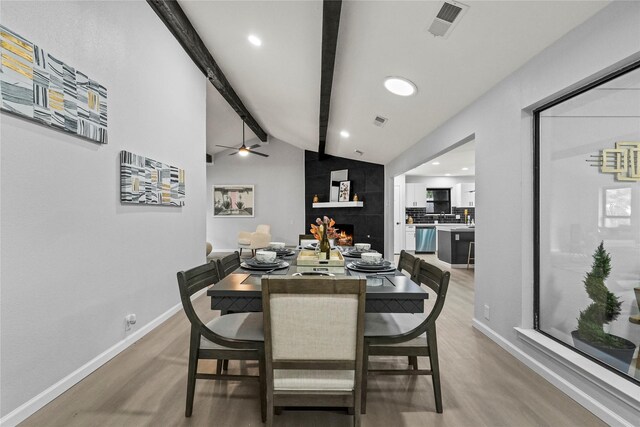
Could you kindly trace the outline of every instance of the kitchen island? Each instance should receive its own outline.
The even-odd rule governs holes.
[[[463,226],[462,227],[442,228],[438,228],[437,251],[438,259],[449,264],[454,268],[459,267],[466,267],[469,253],[469,244],[475,241],[475,228]],[[471,260],[471,264],[474,264],[474,260]],[[472,251],[472,257],[474,257],[473,252],[475,248]]]

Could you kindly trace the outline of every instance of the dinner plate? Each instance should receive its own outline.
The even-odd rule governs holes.
[[[350,250],[343,253],[343,256],[354,258],[361,258],[362,253],[375,253],[378,251],[372,250],[358,251],[354,250]]]
[[[269,267],[264,267],[264,264],[256,265],[250,265],[245,262],[241,262],[241,267],[247,270],[262,271],[274,270],[278,270],[286,268],[290,266],[289,262],[282,261],[279,263],[274,267],[273,266]]]
[[[393,267],[390,261],[383,260],[379,263],[375,264],[370,264],[366,263],[361,260],[356,260],[358,261],[351,262],[358,268],[369,270],[374,270],[387,269],[391,267]]]
[[[388,267],[380,269],[374,270],[368,269],[364,269],[357,266],[353,263],[349,263],[346,267],[350,270],[358,272],[369,273],[388,273],[396,271],[395,266],[391,265]]]
[[[255,258],[252,258],[245,260],[245,263],[251,266],[265,268],[272,268],[276,267],[280,264],[281,260],[277,260],[272,262],[260,262],[255,259]]]
[[[285,257],[290,256],[295,254],[295,251],[289,249],[285,249],[283,250],[279,249],[277,250],[273,249],[271,250],[276,252],[278,257]]]

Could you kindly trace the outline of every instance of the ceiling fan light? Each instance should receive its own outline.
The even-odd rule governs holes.
[[[415,84],[409,80],[405,78],[392,76],[393,77],[387,77],[384,81],[384,85],[387,90],[394,94],[401,96],[412,96],[417,92],[417,88]]]
[[[248,155],[250,151],[243,147],[239,149],[239,153],[238,154],[243,157]]]

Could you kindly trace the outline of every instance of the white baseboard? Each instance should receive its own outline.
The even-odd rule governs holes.
[[[96,370],[157,327],[173,315],[182,309],[182,304],[179,303],[114,345],[59,381],[15,409],[0,419],[0,426],[5,427],[13,427],[20,423]],[[193,295],[192,299],[196,298],[207,290],[204,289]]]
[[[591,412],[596,416],[611,426],[617,426],[634,427],[633,423],[626,420],[594,398],[537,360],[532,357],[497,333],[479,320],[475,318],[473,320],[473,326],[539,375]]]

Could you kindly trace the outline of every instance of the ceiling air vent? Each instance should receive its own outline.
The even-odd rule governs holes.
[[[447,38],[470,6],[454,1],[448,1],[444,2],[438,13],[428,30],[432,35],[439,37]]]
[[[384,126],[388,120],[388,119],[381,116],[376,116],[373,121],[374,125],[378,126],[379,127],[384,127]]]

